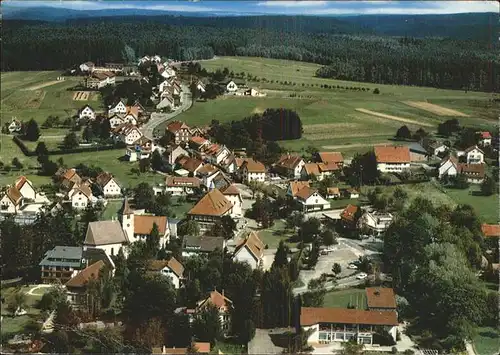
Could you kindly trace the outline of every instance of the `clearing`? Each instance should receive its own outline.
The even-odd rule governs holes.
[[[385,114],[368,110],[360,108],[356,108],[356,111],[383,118],[387,118],[388,119],[407,123],[415,125],[419,125],[428,127],[432,127],[433,125],[425,123],[420,122],[406,118],[399,117]]]
[[[410,106],[434,113],[440,116],[452,116],[465,117],[469,117],[469,116],[458,111],[440,106],[438,105],[420,101],[421,102],[415,101],[402,101],[406,104]]]

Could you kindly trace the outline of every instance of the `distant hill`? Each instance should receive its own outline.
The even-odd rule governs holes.
[[[102,21],[142,21],[150,21],[176,25],[182,25],[207,26],[221,28],[238,28],[269,29],[289,32],[308,33],[372,34],[377,35],[420,37],[443,37],[487,41],[491,41],[499,31],[498,14],[492,13],[476,13],[441,15],[371,15],[349,16],[286,16],[250,14],[191,12],[174,12],[134,9],[115,9],[86,11],[45,7],[33,8],[15,8],[6,6],[2,8],[3,14],[3,20],[33,20],[53,22],[63,22],[76,23]]]

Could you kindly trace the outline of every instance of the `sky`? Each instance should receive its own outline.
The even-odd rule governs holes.
[[[117,9],[140,9],[164,11],[197,12],[213,13],[250,14],[319,15],[404,14],[444,14],[478,12],[499,12],[499,3],[495,1],[358,1],[231,1],[225,0],[215,1],[193,0],[149,1],[132,1],[110,0],[88,1],[33,1],[27,0],[19,1],[3,0],[1,6],[21,8],[45,6],[87,11],[92,10]]]

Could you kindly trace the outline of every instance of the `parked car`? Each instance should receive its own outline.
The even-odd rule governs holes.
[[[365,273],[358,273],[360,274],[356,275],[356,277],[358,280],[362,280],[366,279],[368,275]]]
[[[351,265],[350,263],[347,267],[348,269],[352,269],[355,270],[359,268],[355,265],[351,263]]]

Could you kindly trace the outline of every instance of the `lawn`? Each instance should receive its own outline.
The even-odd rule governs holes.
[[[118,213],[121,208],[123,204],[123,201],[119,200],[121,201],[108,201],[108,202],[102,214],[100,219],[103,220],[112,220],[113,218],[117,219],[118,217]]]
[[[478,355],[492,355],[497,354],[500,347],[500,332],[498,328],[488,327],[484,327],[476,329],[477,334],[473,339],[475,349]]]
[[[365,290],[361,289],[353,288],[354,289],[336,290],[327,292],[325,296],[323,306],[326,307],[331,307],[346,308],[349,304],[349,303],[357,305],[357,309],[365,309],[366,305],[366,299]]]
[[[182,202],[179,202],[179,198],[177,197],[173,197],[172,200],[172,209],[175,215],[175,218],[180,219],[184,218],[189,210],[195,205],[191,202],[186,201]]]
[[[16,317],[12,317],[9,311],[7,311],[7,302],[1,305],[1,313],[3,317],[1,331],[2,335],[11,334],[22,332],[25,326],[32,320],[40,320],[40,310],[35,307],[38,301],[42,298],[43,294],[49,290],[47,287],[36,291],[34,295],[26,295],[27,306],[26,310],[28,314]],[[10,287],[1,289],[2,295],[7,301],[12,293],[16,291],[16,287]],[[35,286],[29,286],[27,287],[20,287],[21,291],[26,293]]]
[[[226,342],[220,341],[218,341],[212,348],[210,352],[212,354],[217,354],[221,353],[226,354],[243,354],[247,352],[247,347],[243,345],[231,343],[227,341]]]
[[[268,248],[277,248],[281,240],[285,241],[289,246],[294,247],[296,243],[289,243],[288,240],[294,234],[286,229],[285,226],[285,222],[282,220],[275,220],[274,225],[270,228],[257,230],[258,234],[263,243],[268,245]]]

